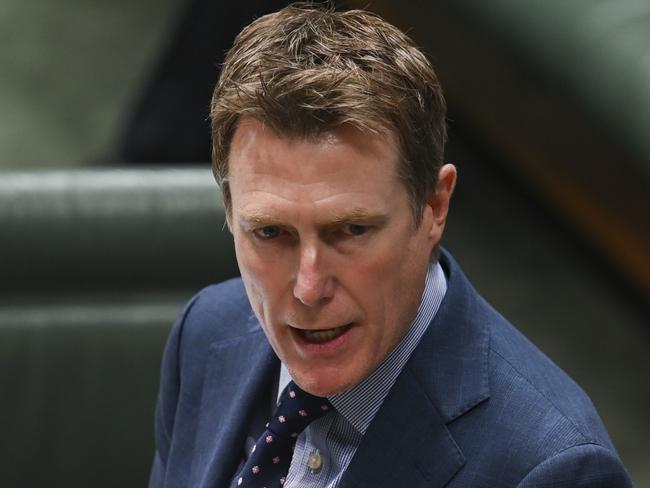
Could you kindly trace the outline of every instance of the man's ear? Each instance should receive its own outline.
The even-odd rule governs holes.
[[[430,236],[434,241],[434,245],[440,241],[446,223],[450,202],[457,180],[457,172],[455,166],[451,164],[444,164],[439,171],[437,185],[434,192],[432,192],[426,203],[431,207],[433,219],[430,231]]]

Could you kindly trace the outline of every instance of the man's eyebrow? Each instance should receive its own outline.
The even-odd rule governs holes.
[[[238,220],[242,223],[246,225],[271,225],[276,224],[279,222],[277,218],[263,211],[258,210],[254,210],[240,215]]]
[[[383,212],[372,211],[362,208],[354,208],[352,209],[343,211],[335,214],[320,223],[323,226],[335,226],[350,223],[365,223],[375,225],[380,225],[388,220],[388,215]],[[281,224],[281,220],[265,211],[256,209],[252,211],[244,213],[240,215],[238,221],[245,226],[256,226],[263,225],[265,226]]]
[[[363,208],[354,208],[343,212],[335,214],[332,219],[328,219],[327,225],[338,225],[357,222],[378,225],[388,220],[388,215],[383,212],[370,211]]]

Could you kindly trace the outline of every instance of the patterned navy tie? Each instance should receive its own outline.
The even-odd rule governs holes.
[[[237,488],[278,488],[283,485],[290,465],[294,447],[298,435],[312,422],[328,412],[332,406],[327,399],[309,394],[298,387],[292,380],[286,388],[275,412],[253,449],[249,458],[230,487]]]

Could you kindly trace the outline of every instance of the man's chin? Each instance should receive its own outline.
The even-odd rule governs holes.
[[[308,372],[303,373],[289,369],[291,375],[295,382],[305,391],[314,395],[322,397],[330,397],[334,395],[348,390],[360,382],[360,378],[357,382],[354,377],[348,377],[347,373],[344,377],[339,377],[340,371],[320,371],[316,374]]]

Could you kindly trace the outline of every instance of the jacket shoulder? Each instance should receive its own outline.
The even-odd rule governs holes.
[[[166,355],[173,354],[181,370],[194,374],[196,368],[201,368],[207,357],[211,343],[226,341],[254,332],[259,332],[261,328],[251,309],[241,278],[235,278],[224,282],[208,286],[196,293],[188,302],[178,317],[170,333],[166,347]]]
[[[467,416],[468,424],[480,423],[473,432],[474,439],[465,446],[480,458],[488,450],[499,458],[499,474],[487,468],[481,476],[493,477],[491,481],[497,485],[503,482],[503,473],[509,473],[510,481],[522,480],[522,486],[547,486],[536,483],[543,479],[552,480],[554,476],[565,476],[579,487],[580,474],[567,469],[572,465],[590,466],[589,476],[612,476],[626,480],[628,476],[622,464],[596,409],[588,396],[576,382],[504,318],[493,310],[485,314],[491,317],[487,324],[490,331],[489,370],[490,398]],[[613,471],[605,474],[594,468],[598,460],[608,460]],[[625,483],[617,483],[610,486],[630,486]],[[475,435],[484,429],[485,437]]]
[[[468,409],[455,409],[465,413],[451,418],[448,427],[467,460],[465,468],[459,473],[458,484],[464,486],[517,486],[548,486],[534,484],[543,479],[552,480],[555,473],[577,482],[581,475],[568,469],[572,462],[591,467],[585,476],[597,475],[598,469],[590,469],[600,461],[607,460],[615,475],[624,480],[629,479],[594,405],[579,385],[476,292],[456,265],[451,270],[455,280],[450,283],[449,309],[453,310],[454,327],[452,332],[462,331],[464,345],[457,345],[457,350],[465,350],[469,347],[477,348],[478,341],[471,338],[485,337],[485,354],[474,354],[484,361],[484,367],[475,367],[474,376],[480,376],[488,385],[488,393],[480,403],[473,402]],[[462,391],[472,383],[466,380],[453,391]],[[629,486],[624,483],[611,486]],[[469,366],[463,362],[463,370]]]
[[[506,320],[500,317],[491,323],[490,366],[490,383],[492,395],[516,398],[522,414],[536,412],[543,413],[547,423],[553,417],[557,422],[567,424],[560,430],[566,437],[565,441],[595,443],[608,449],[615,450],[592,401],[579,385],[563,370]],[[561,435],[555,439],[562,439]],[[541,426],[546,425],[540,421]]]
[[[238,278],[234,278],[227,281],[205,287],[190,299],[177,321],[182,323],[183,336],[187,338],[191,337],[195,340],[211,342],[239,336],[255,328],[257,324],[251,309],[242,280]]]

